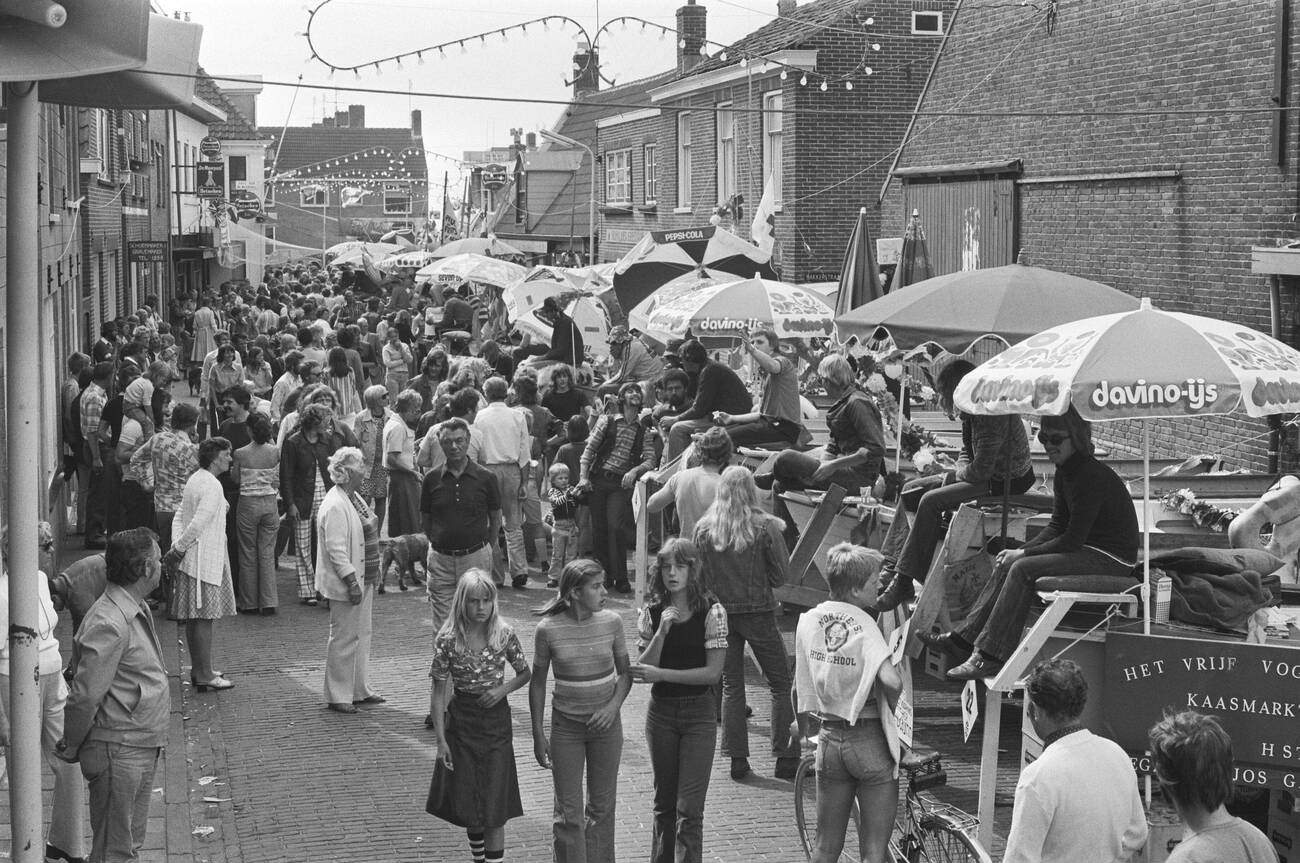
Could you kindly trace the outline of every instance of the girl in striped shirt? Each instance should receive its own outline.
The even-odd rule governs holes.
[[[618,774],[623,738],[619,710],[630,689],[629,660],[621,619],[616,612],[604,609],[606,594],[604,569],[594,561],[580,558],[567,564],[562,572],[556,597],[536,612],[543,617],[535,632],[535,651],[529,695],[536,760],[542,768],[553,770],[554,794],[553,842],[555,863],[615,863],[614,824]],[[544,722],[547,676],[553,665],[555,674],[549,741]],[[588,773],[584,805],[583,769]]]

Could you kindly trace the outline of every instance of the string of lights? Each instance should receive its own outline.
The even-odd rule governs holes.
[[[306,164],[268,178],[268,182],[303,176],[304,172],[334,168],[346,164],[376,157],[387,159],[390,167],[404,165],[409,155],[423,159],[427,152],[418,147],[407,147],[396,153],[387,147],[375,147],[364,150],[360,150],[312,163]],[[372,169],[364,172],[359,169],[352,173],[379,176],[393,173],[382,169]]]

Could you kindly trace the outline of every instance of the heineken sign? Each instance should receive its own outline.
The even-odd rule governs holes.
[[[1150,773],[1147,731],[1169,710],[1191,709],[1217,718],[1233,740],[1236,784],[1296,790],[1300,783],[1300,649],[1229,641],[1110,633],[1106,639],[1103,690],[1105,733],[1134,756],[1137,769]]]

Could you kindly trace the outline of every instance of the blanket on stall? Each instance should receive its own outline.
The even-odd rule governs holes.
[[[1275,597],[1280,596],[1280,578],[1273,573],[1283,566],[1283,561],[1263,551],[1254,549],[1215,549],[1194,547],[1167,551],[1151,556],[1151,568],[1162,572],[1172,580],[1170,618],[1176,621],[1244,634],[1249,619],[1257,610],[1276,603]],[[1140,564],[1135,574],[1141,577]]]

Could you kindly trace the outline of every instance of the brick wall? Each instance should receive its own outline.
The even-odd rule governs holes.
[[[1101,281],[1170,309],[1225,318],[1268,331],[1268,282],[1249,270],[1250,246],[1295,237],[1297,148],[1295,111],[1286,120],[1286,163],[1279,167],[1270,159],[1270,117],[1241,109],[1270,105],[1276,2],[1247,0],[1227,8],[1207,1],[1172,5],[1146,0],[1098,0],[1056,3],[1057,15],[1050,30],[1032,8],[970,8],[960,13],[924,105],[924,112],[1027,112],[1028,116],[921,116],[900,165],[925,166],[1015,158],[1023,160],[1025,181],[1068,175],[1179,170],[1179,179],[1021,183],[1018,196],[1018,238],[1031,263]],[[1234,465],[1262,469],[1266,462],[1266,427],[1261,422],[1229,418],[1151,423],[1155,455],[1221,452]],[[885,234],[900,235],[904,219],[902,183],[894,182],[882,207]],[[1116,448],[1137,448],[1141,428],[1127,422],[1097,428],[1097,436]],[[1046,116],[1043,112],[1198,109],[1194,115]],[[1296,284],[1284,287],[1283,320],[1296,313]],[[1300,24],[1292,16],[1291,43],[1295,46]],[[930,245],[956,240],[930,234]],[[1288,99],[1296,104],[1295,80]]]

